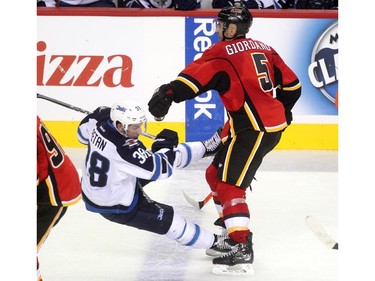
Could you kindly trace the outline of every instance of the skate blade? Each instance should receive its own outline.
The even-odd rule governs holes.
[[[219,265],[215,264],[212,269],[212,273],[218,275],[254,275],[255,273],[252,264],[238,264],[233,266],[223,265]]]

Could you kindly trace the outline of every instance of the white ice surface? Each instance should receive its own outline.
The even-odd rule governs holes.
[[[255,275],[246,277],[229,277],[212,275],[212,258],[205,255],[204,251],[181,246],[165,237],[110,222],[97,214],[86,211],[82,201],[68,209],[67,213],[52,231],[39,253],[40,268],[44,281],[96,281],[169,280],[173,281],[218,280],[293,281],[338,281],[338,251],[329,249],[309,230],[305,223],[305,216],[314,215],[334,239],[338,239],[338,190],[337,151],[281,151],[275,150],[268,155],[258,172],[252,185],[253,191],[247,191],[247,200],[251,214],[250,228],[254,234],[253,240],[255,256],[254,265]],[[192,208],[183,197],[182,190],[197,200],[201,200],[208,194],[209,189],[204,180],[204,171],[211,159],[207,158],[184,170],[177,171],[171,178],[150,184],[144,188],[146,193],[155,200],[174,206],[175,210],[188,219],[218,233],[218,229],[213,224],[217,217],[214,205],[210,202],[200,210]],[[83,149],[65,149],[79,170],[84,158]]]

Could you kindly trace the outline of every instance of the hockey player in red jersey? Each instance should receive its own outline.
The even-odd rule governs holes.
[[[253,21],[253,17],[247,8],[240,4],[221,9],[217,18],[217,31],[220,41],[205,51],[200,58],[192,62],[181,71],[176,79],[167,84],[161,85],[155,92],[148,104],[150,113],[157,118],[165,117],[173,101],[177,103],[194,98],[212,89],[217,91],[227,112],[230,128],[228,138],[216,155],[212,164],[206,169],[206,178],[213,194],[213,199],[230,238],[229,242],[233,247],[231,251],[224,255],[213,259],[213,273],[220,274],[245,273],[253,273],[252,265],[254,258],[252,243],[253,234],[249,227],[250,213],[246,200],[246,189],[250,187],[252,181],[265,155],[271,151],[279,142],[283,132],[292,121],[292,109],[301,95],[301,85],[299,79],[272,47],[260,41],[246,37]]]
[[[53,228],[57,224],[67,211],[68,206],[75,204],[81,199],[81,191],[79,175],[73,163],[47,128],[42,121],[37,115],[37,254]],[[37,281],[42,280],[39,268],[39,262],[37,257]]]

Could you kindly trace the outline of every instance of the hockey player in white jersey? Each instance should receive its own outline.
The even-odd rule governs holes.
[[[207,155],[211,155],[216,152],[221,142],[219,130],[209,140],[202,142],[190,142],[178,144],[178,136],[176,132],[166,129],[158,134],[150,152],[138,138],[147,122],[144,110],[139,106],[129,102],[119,102],[110,107],[99,107],[80,122],[77,134],[80,142],[88,146],[87,155],[83,166],[81,183],[82,189],[82,197],[87,210],[98,213],[110,221],[166,236],[168,238],[175,240],[182,245],[202,249],[207,249],[225,243],[225,237],[214,234],[187,220],[176,213],[173,207],[150,199],[141,188],[148,183],[170,177],[175,169],[183,168]]]

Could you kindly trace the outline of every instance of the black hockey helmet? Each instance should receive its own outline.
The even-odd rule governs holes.
[[[249,30],[253,22],[253,17],[249,10],[247,9],[245,5],[236,5],[234,6],[230,6],[222,8],[218,14],[217,19],[218,20],[223,22],[224,24],[223,29],[226,30],[229,24],[232,23],[237,25],[237,34],[246,34]]]

